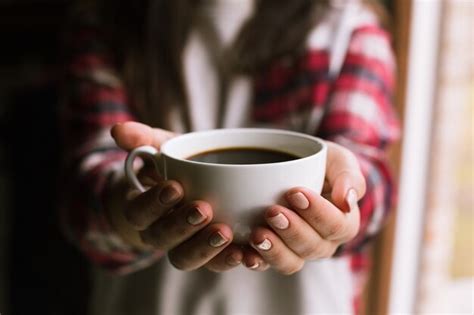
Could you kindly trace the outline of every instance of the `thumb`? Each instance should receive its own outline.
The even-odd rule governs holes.
[[[353,205],[361,198],[364,196],[366,189],[365,179],[360,169],[359,163],[353,153],[347,149],[335,143],[327,142],[328,146],[328,158],[326,174],[326,178],[332,188],[331,197],[332,201],[337,207],[347,213]],[[354,191],[349,194],[350,189]]]
[[[111,135],[119,147],[125,150],[130,150],[143,145],[150,145],[159,148],[162,144],[177,135],[175,133],[165,130],[157,128],[151,128],[150,126],[136,122],[126,122],[114,125],[111,130]]]

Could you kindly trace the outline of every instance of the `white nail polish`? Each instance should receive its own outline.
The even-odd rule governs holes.
[[[248,266],[249,269],[253,269],[254,270],[258,268],[259,267],[259,263],[257,261],[254,265],[250,266]]]
[[[256,243],[256,247],[260,249],[260,250],[267,251],[271,249],[272,245],[272,244],[269,239],[264,239],[261,243],[257,244]]]
[[[289,221],[284,214],[280,213],[275,216],[271,217],[268,218],[269,223],[275,228],[283,230],[288,228],[289,226]]]
[[[231,255],[226,258],[226,263],[231,266],[236,266],[240,264],[241,262],[242,261],[235,258]]]
[[[195,226],[200,224],[204,222],[206,219],[206,218],[197,207],[194,207],[190,212],[187,217],[186,220],[188,223]]]
[[[228,240],[219,232],[213,234],[212,235],[209,239],[209,245],[216,248],[221,246],[228,242]]]
[[[351,188],[348,192],[346,196],[346,201],[351,211],[357,207],[358,207],[357,200],[357,194],[355,190]]]
[[[291,204],[293,206],[300,210],[303,210],[308,208],[309,206],[309,201],[303,193],[299,192],[295,193],[294,193],[288,196],[289,201]]]

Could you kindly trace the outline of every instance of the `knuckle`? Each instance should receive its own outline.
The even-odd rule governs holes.
[[[190,234],[190,229],[182,224],[179,223],[177,218],[171,217],[164,220],[156,221],[151,227],[145,230],[143,234],[145,238],[144,241],[153,246],[159,249],[164,250],[169,250],[187,238]]]
[[[331,239],[337,238],[345,234],[346,227],[343,221],[338,221],[333,223],[328,226],[327,234],[326,238]]]
[[[311,246],[306,246],[301,249],[298,253],[299,256],[304,259],[310,259],[314,258],[314,256],[318,254],[319,250],[319,246],[315,245]]]
[[[177,236],[180,239],[182,239],[186,237],[189,233],[188,229],[185,227],[180,225],[176,225],[174,228],[174,232],[173,234]]]
[[[167,242],[166,242],[162,236],[162,233],[158,231],[158,232],[147,230],[146,230],[142,232],[141,231],[140,236],[144,244],[150,245],[157,249],[161,250],[166,251],[170,249],[170,247]]]
[[[298,229],[293,226],[290,227],[292,228],[287,229],[285,232],[284,236],[280,236],[283,240],[289,244],[298,244],[302,243],[302,237],[300,231],[300,229]]]
[[[162,208],[160,205],[156,204],[155,205],[151,204],[145,209],[144,213],[147,217],[151,217],[158,218],[162,212]]]
[[[323,245],[321,243],[320,245],[313,248],[311,252],[307,257],[308,260],[315,260],[323,258],[325,258],[326,254],[326,251]]]
[[[206,260],[208,260],[211,256],[210,252],[206,250],[202,249],[200,250],[196,253],[196,255],[197,259],[201,261]]]
[[[158,194],[152,198],[150,198],[149,203],[146,204],[142,207],[144,208],[144,212],[152,216],[158,217],[158,216],[162,214],[165,207],[163,207],[159,198]]]
[[[315,226],[316,225],[320,224],[321,222],[325,221],[325,217],[323,213],[320,211],[315,211],[311,214],[310,221],[311,225]]]
[[[157,229],[159,229],[161,233],[170,236],[182,237],[186,235],[188,231],[188,230],[184,224],[176,214],[178,213],[171,213],[171,214],[165,217],[161,220],[158,222],[162,222]]]
[[[135,200],[130,202],[126,208],[125,207],[124,215],[127,221],[137,229],[142,229],[147,226],[148,222],[158,218],[163,214],[164,210],[159,201],[157,194],[151,197],[150,197],[147,192],[137,197]]]

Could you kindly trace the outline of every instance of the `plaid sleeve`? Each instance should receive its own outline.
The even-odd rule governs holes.
[[[64,138],[64,148],[62,173],[60,184],[62,198],[60,215],[62,227],[66,234],[92,262],[115,273],[124,274],[144,267],[152,263],[163,254],[159,252],[145,252],[135,249],[124,243],[111,226],[103,208],[103,199],[109,185],[123,176],[123,162],[127,154],[117,147],[110,135],[110,127],[116,123],[135,120],[128,104],[126,93],[118,77],[113,70],[113,62],[99,40],[100,36],[97,30],[91,27],[85,27],[76,32],[67,45],[70,50],[67,55],[64,101],[61,118],[62,129]]]
[[[365,26],[355,30],[352,37],[343,67],[339,76],[334,83],[324,117],[321,123],[320,136],[349,148],[358,158],[362,172],[365,177],[367,185],[367,193],[359,202],[361,214],[361,226],[360,231],[356,238],[342,247],[338,254],[358,251],[374,235],[379,231],[392,205],[394,198],[394,189],[386,155],[388,145],[398,139],[399,135],[398,121],[394,112],[392,103],[394,88],[394,77],[395,69],[394,58],[388,34],[377,26]]]

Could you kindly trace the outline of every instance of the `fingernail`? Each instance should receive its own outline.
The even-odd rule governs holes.
[[[178,191],[172,186],[168,186],[163,189],[162,190],[160,194],[160,201],[164,204],[168,204],[177,201],[180,195]]]
[[[274,227],[283,230],[288,228],[289,226],[289,221],[286,217],[286,216],[281,213],[280,213],[275,216],[271,217],[268,218],[268,222]]]
[[[247,268],[255,270],[256,269],[259,267],[259,263],[257,262],[255,263],[251,266],[247,266]]]
[[[238,259],[232,255],[230,255],[226,257],[226,263],[231,266],[236,266],[240,264],[241,262],[242,261]]]
[[[269,239],[264,239],[263,241],[257,244],[255,244],[256,247],[261,250],[266,251],[270,250],[272,246],[272,244]]]
[[[193,207],[189,212],[189,213],[186,219],[187,222],[192,225],[198,225],[205,221],[206,220],[206,216],[201,213],[199,208],[197,207]]]
[[[305,195],[303,193],[299,192],[289,195],[288,197],[290,204],[295,207],[302,210],[307,209],[309,206],[309,202]]]
[[[219,232],[214,232],[210,237],[208,241],[209,241],[209,245],[216,248],[221,246],[228,242],[228,240]]]
[[[351,188],[348,192],[346,196],[346,201],[350,209],[349,211],[351,211],[357,207],[358,206],[357,201],[357,194],[355,190]]]

